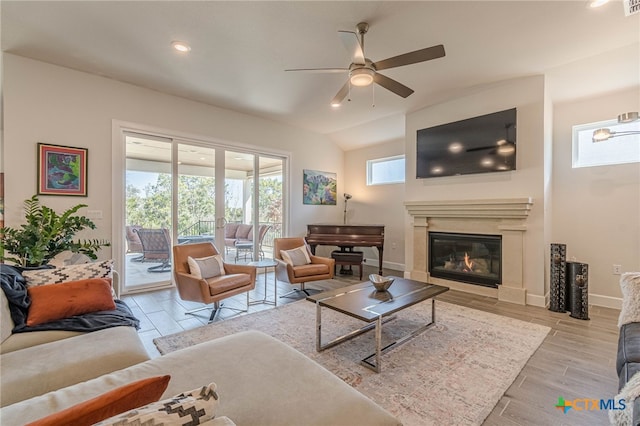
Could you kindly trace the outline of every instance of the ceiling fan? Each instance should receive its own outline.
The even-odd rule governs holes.
[[[444,45],[438,45],[395,56],[378,62],[373,62],[364,55],[364,36],[369,28],[368,23],[362,22],[357,25],[357,33],[352,31],[339,31],[339,35],[343,43],[353,58],[348,68],[323,68],[301,69],[288,69],[284,71],[294,71],[328,73],[336,73],[349,72],[349,78],[331,101],[332,106],[339,106],[349,92],[350,85],[359,86],[368,86],[374,82],[394,93],[404,98],[410,96],[414,91],[408,87],[394,80],[379,73],[379,71],[444,57],[445,53]]]

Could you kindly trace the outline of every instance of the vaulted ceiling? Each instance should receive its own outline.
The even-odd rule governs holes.
[[[534,74],[640,42],[640,14],[625,17],[621,1],[613,1],[597,9],[588,8],[588,1],[382,1],[327,2],[157,1],[1,1],[2,51],[95,74],[326,134],[346,150],[403,137],[405,114],[456,95],[475,86]],[[371,24],[365,39],[365,56],[375,61],[438,44],[445,45],[446,57],[381,72],[416,91],[405,100],[380,87],[351,88],[350,101],[333,110],[328,103],[348,78],[346,74],[285,73],[287,68],[347,67],[352,60],[338,37],[338,30],[353,30],[361,20]],[[186,41],[191,47],[189,54],[179,54],[169,46],[173,40]]]

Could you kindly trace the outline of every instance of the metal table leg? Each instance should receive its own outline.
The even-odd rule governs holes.
[[[361,360],[362,364],[367,367],[378,373],[381,371],[381,354],[392,348],[403,344],[415,337],[434,325],[436,320],[435,309],[435,300],[431,298],[432,306],[432,317],[430,322],[411,332],[397,340],[383,347],[382,346],[381,338],[382,318],[379,316],[375,323],[376,327],[376,352],[370,355]],[[375,363],[373,363],[369,360],[375,356]]]

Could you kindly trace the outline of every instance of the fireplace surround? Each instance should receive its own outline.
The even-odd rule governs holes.
[[[527,222],[533,203],[532,198],[510,198],[508,199],[416,201],[404,202],[411,219],[408,240],[412,241],[406,249],[412,254],[412,261],[408,262],[405,276],[415,280],[448,286],[453,289],[494,297],[500,300],[526,305],[526,286],[524,282],[524,251]],[[429,269],[429,234],[434,232],[443,233],[490,235],[500,236],[501,241],[500,278],[498,282],[489,286],[475,285],[455,279],[433,276]]]

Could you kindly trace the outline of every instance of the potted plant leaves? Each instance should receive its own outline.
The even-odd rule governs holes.
[[[87,217],[76,214],[80,208],[87,207],[87,204],[79,204],[59,214],[50,208],[41,204],[38,198],[36,194],[29,199],[25,200],[24,205],[26,222],[17,228],[7,227],[0,228],[0,262],[11,262],[21,267],[39,267],[45,265],[58,254],[67,251],[83,254],[94,260],[98,259],[95,253],[103,247],[110,246],[109,241],[96,239],[74,240],[74,236],[79,232],[85,229],[96,229],[95,223]]]

